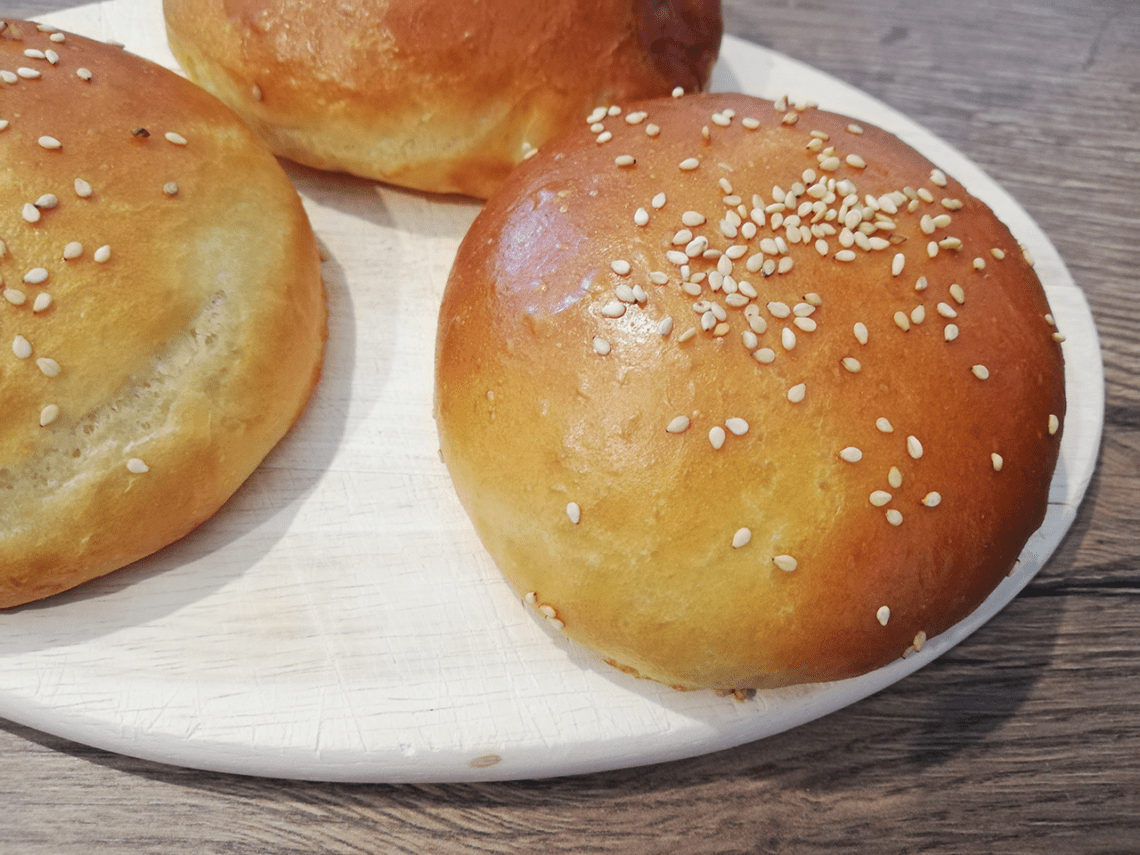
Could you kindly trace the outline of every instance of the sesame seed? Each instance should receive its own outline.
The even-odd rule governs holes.
[[[922,445],[918,438],[912,435],[907,437],[907,446],[908,454],[914,459],[919,459],[923,456],[924,450]]]
[[[960,284],[955,283],[950,286],[949,291],[954,300],[960,305],[964,304],[966,298],[965,297],[964,291]]]
[[[871,492],[869,500],[872,505],[876,507],[882,507],[889,503],[894,498],[891,494],[884,491],[878,490]]]
[[[49,272],[44,268],[34,268],[25,273],[22,281],[26,284],[41,284],[49,278]]]
[[[82,67],[77,69],[76,74],[80,78],[85,81],[91,81],[93,76],[91,71],[86,68]]]
[[[66,39],[65,33],[61,32],[53,32],[49,37],[50,41],[57,43],[63,43]]]
[[[673,98],[679,98],[684,95],[684,90],[682,86],[677,86],[672,90],[671,94]]]
[[[645,208],[640,207],[635,211],[634,218],[635,224],[639,226],[645,226],[649,223],[650,219],[649,213],[647,212]]]
[[[746,117],[740,121],[744,127],[750,130],[756,130],[760,125],[759,120],[753,117]]]
[[[1048,421],[1048,431],[1051,436],[1056,434],[1060,426],[1059,418],[1054,414],[1050,414]]]
[[[62,256],[64,261],[73,260],[81,256],[83,252],[83,245],[76,240],[65,245]]]
[[[77,196],[81,198],[88,198],[93,195],[93,187],[86,181],[77,177],[74,182],[74,189]]]
[[[745,419],[734,417],[726,420],[725,425],[731,433],[737,436],[742,436],[748,432],[749,428],[749,424]]]
[[[613,272],[619,275],[624,276],[630,273],[632,268],[629,262],[621,259],[611,262],[611,268]]]
[[[997,260],[1001,260],[1005,258],[1005,253],[1002,249],[994,247],[991,251],[992,256]]]
[[[28,79],[38,79],[43,75],[37,70],[26,67],[19,67],[16,73],[19,78]]]
[[[690,157],[680,162],[679,167],[682,171],[691,171],[696,170],[699,166],[699,159],[695,157]]]
[[[903,478],[901,471],[893,465],[888,472],[888,482],[893,489],[898,489],[902,486]]]
[[[34,204],[38,208],[42,210],[49,210],[55,208],[59,202],[58,197],[49,193],[39,197]]]
[[[900,526],[903,521],[903,517],[900,511],[892,508],[887,510],[885,514],[887,521],[894,526]]]
[[[945,198],[941,200],[942,206],[948,210],[959,210],[964,207],[964,203],[960,200],[952,198]]]
[[[735,532],[732,541],[733,548],[739,549],[746,545],[750,542],[752,534],[750,530],[746,527],[742,527]]]
[[[613,136],[612,132],[608,131],[604,131],[596,136],[596,142],[599,144],[603,144],[611,140]]]
[[[833,172],[839,169],[843,162],[836,156],[832,155],[832,156],[823,157],[820,161],[819,165],[820,169],[826,172]]]
[[[18,306],[23,305],[26,301],[26,294],[22,291],[12,288],[5,288],[1,293],[10,304]]]
[[[54,404],[48,404],[41,410],[39,418],[39,423],[41,427],[45,427],[55,422],[58,418],[60,414],[60,408]]]
[[[920,501],[924,506],[932,508],[938,506],[941,501],[940,493],[931,491]]]
[[[995,472],[1000,472],[1004,464],[1002,456],[996,453],[991,453],[991,462]]]
[[[932,170],[930,177],[930,181],[940,187],[945,187],[948,183],[946,175],[942,170],[936,168]]]
[[[17,358],[26,359],[32,355],[33,350],[29,341],[22,335],[17,334],[13,339],[11,347],[12,351]]]
[[[792,403],[799,403],[803,401],[806,396],[806,384],[801,382],[793,386],[788,390],[787,399]]]
[[[614,159],[615,165],[619,167],[629,167],[636,164],[636,159],[631,155],[625,154],[627,155],[620,155]]]
[[[853,446],[842,449],[839,453],[839,457],[846,462],[855,463],[861,461],[863,455],[861,450]]]
[[[902,311],[897,311],[893,317],[894,322],[899,328],[905,332],[910,331],[910,320],[907,314]]]
[[[784,554],[773,557],[773,561],[778,568],[785,572],[792,572],[797,569],[798,563],[795,558],[789,555]]]
[[[667,432],[677,434],[684,432],[689,428],[691,423],[689,417],[680,415],[673,418],[666,427]]]
[[[646,125],[645,130],[645,134],[651,137],[655,137],[659,135],[660,131],[660,127],[657,125],[652,123]]]
[[[46,59],[45,54],[41,51],[37,49],[26,49],[24,52],[24,56],[34,59]]]
[[[109,245],[105,245],[100,247],[94,252],[93,257],[96,262],[103,263],[107,262],[111,256],[111,251]]]
[[[885,627],[889,621],[891,614],[889,607],[885,605],[879,608],[876,613],[876,618],[881,625]]]
[[[775,361],[776,357],[775,351],[769,348],[762,348],[755,351],[752,355],[754,359],[762,364],[770,364]]]
[[[41,357],[36,360],[36,364],[44,375],[50,377],[55,377],[60,375],[62,369],[58,362],[53,359],[45,357]]]
[[[816,321],[809,317],[797,317],[793,319],[793,324],[802,331],[807,332],[815,332],[818,326]]]
[[[714,449],[718,450],[722,448],[727,438],[724,428],[715,425],[709,432],[708,436],[710,443]]]
[[[835,253],[834,257],[837,261],[846,262],[854,261],[856,257],[856,253],[849,249],[844,249]]]
[[[32,203],[26,203],[22,208],[22,216],[25,221],[33,224],[39,221],[42,215],[39,209]]]
[[[795,348],[797,341],[796,336],[792,329],[786,327],[781,330],[781,343],[784,349],[789,351]]]
[[[939,251],[939,244],[935,241],[930,241],[927,245],[927,254],[929,258],[933,259],[938,255]]]
[[[626,311],[626,306],[619,301],[611,301],[601,308],[601,314],[605,317],[613,319],[622,317]]]
[[[990,373],[987,367],[981,364],[978,364],[971,367],[970,369],[974,376],[981,380],[988,380]]]
[[[600,355],[608,355],[611,351],[611,346],[609,342],[604,339],[599,337],[595,337],[592,342],[593,350]]]
[[[901,253],[897,253],[892,260],[892,275],[897,276],[901,274],[905,266],[905,256]]]
[[[9,120],[5,119],[0,119],[0,131],[6,130],[10,125]]]
[[[944,330],[944,336],[946,341],[949,342],[954,341],[959,336],[959,328],[954,324],[947,324]]]
[[[681,219],[682,223],[688,227],[696,227],[704,224],[707,221],[704,215],[697,211],[690,210],[683,213]]]
[[[581,516],[581,510],[578,504],[574,502],[569,502],[566,507],[566,513],[571,522],[576,525],[580,522]]]
[[[33,312],[38,313],[46,310],[51,305],[52,301],[51,295],[46,292],[41,292],[36,297],[33,304]]]
[[[544,617],[548,619],[552,619],[556,617],[556,609],[548,604],[543,604],[538,607],[538,612]]]
[[[913,645],[916,652],[920,652],[925,645],[927,638],[927,634],[923,631],[919,631],[915,636],[913,640]]]
[[[853,357],[845,357],[842,361],[843,366],[849,373],[859,373],[861,370],[861,363]]]
[[[876,428],[883,433],[893,433],[893,427],[886,417],[881,417],[876,420]]]
[[[862,169],[866,167],[866,161],[860,156],[856,154],[849,154],[845,159],[846,163],[850,166],[854,168]]]
[[[47,150],[58,150],[62,148],[62,143],[57,139],[48,135],[40,136],[37,142],[43,148]]]
[[[532,591],[525,594],[523,599],[526,604],[533,606],[537,604],[538,600],[538,595],[536,591]]]
[[[19,81],[19,76],[10,71],[6,70],[0,70],[0,80],[13,85]]]
[[[142,459],[135,457],[137,458],[130,458],[127,462],[127,469],[134,474],[142,474],[149,471],[149,467]]]
[[[1055,342],[1059,343],[1063,343],[1066,339],[1064,335],[1058,332],[1052,334],[1052,338]]]
[[[858,342],[863,345],[866,345],[869,339],[869,334],[867,326],[861,322],[857,322],[853,328],[854,335]]]
[[[946,318],[956,318],[957,314],[956,310],[948,304],[944,302],[939,302],[936,308],[939,315]]]

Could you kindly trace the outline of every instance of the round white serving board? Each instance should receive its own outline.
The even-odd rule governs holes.
[[[1103,411],[1103,374],[1096,331],[1086,303],[1047,238],[1014,201],[970,162],[912,122],[853,88],[787,58],[736,39],[725,38],[715,88],[808,100],[897,132],[994,207],[1033,254],[1067,343],[1069,409],[1047,522],[1026,548],[1019,567],[974,615],[912,656],[862,678],[761,694],[743,703],[708,692],[680,693],[617,673],[571,643],[549,634],[508,589],[473,533],[440,462],[431,408],[436,312],[454,251],[478,209],[470,201],[430,198],[360,180],[289,167],[330,260],[325,265],[331,304],[331,334],[324,378],[303,420],[226,508],[191,536],[143,562],[73,592],[0,615],[0,717],[113,752],[189,767],[265,776],[360,782],[445,782],[553,776],[645,764],[718,750],[774,734],[852,703],[913,672],[960,641],[1012,599],[1047,560],[1072,521],[1096,463]],[[44,19],[76,33],[123,42],[131,50],[171,66],[157,0],[118,0],[70,10]]]

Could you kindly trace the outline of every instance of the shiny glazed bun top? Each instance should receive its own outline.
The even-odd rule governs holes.
[[[325,337],[325,304],[316,243],[298,196],[276,159],[228,107],[178,75],[116,47],[28,22],[0,21],[0,469],[0,608],[28,602],[115,570],[172,542],[212,515],[249,475],[294,422],[318,379]]]
[[[1035,272],[1007,228],[959,184],[887,132],[821,111],[730,94],[705,94],[603,109],[524,163],[480,213],[459,251],[442,304],[437,352],[436,405],[442,453],[482,542],[517,591],[551,625],[627,671],[681,688],[741,689],[840,679],[867,672],[908,654],[973,611],[1014,566],[1021,548],[1043,519],[1065,413],[1061,340]]]
[[[665,95],[677,84],[693,89],[705,86],[719,50],[722,28],[719,0],[462,0],[360,0],[332,3],[321,0],[164,0],[170,46],[190,78],[209,89],[241,113],[277,153],[313,167],[343,171],[421,190],[486,197],[517,162],[601,101]]]

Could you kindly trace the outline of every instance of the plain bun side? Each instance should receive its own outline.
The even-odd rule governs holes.
[[[334,4],[313,0],[164,0],[169,45],[188,75],[239,111],[276,153],[312,167],[346,172],[420,190],[484,197],[500,184],[512,167],[600,100],[666,95],[677,84],[693,90],[705,86],[719,50],[722,28],[719,0],[561,0],[549,4],[512,0],[367,0]]]
[[[118,48],[24,21],[6,21],[0,36],[0,68],[9,69],[0,134],[0,324],[5,342],[0,374],[5,403],[0,421],[0,607],[42,598],[120,568],[171,543],[205,521],[237,490],[299,417],[319,377],[326,333],[326,309],[317,245],[300,199],[278,162],[237,116],[212,96],[175,74]]]
[[[726,93],[631,103],[605,117],[606,142],[586,123],[538,152],[489,200],[460,247],[442,303],[437,346],[436,411],[442,453],[462,502],[492,558],[536,615],[624,670],[680,688],[744,689],[851,678],[910,653],[972,612],[1014,567],[1021,549],[1043,520],[1065,415],[1062,340],[1033,267],[1006,227],[963,187],[891,134],[820,110]]]

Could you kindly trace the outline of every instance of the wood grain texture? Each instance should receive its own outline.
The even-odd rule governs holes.
[[[1140,851],[1140,456],[1140,311],[1136,299],[1135,209],[1140,183],[1140,5],[1130,0],[1044,0],[1003,4],[966,0],[950,5],[898,0],[779,2],[724,0],[728,31],[833,73],[913,117],[976,161],[1020,201],[1053,240],[1089,301],[1102,338],[1107,384],[1105,432],[1098,470],[1074,527],[1047,567],[1007,609],[947,656],[876,696],[789,733],[718,754],[652,767],[548,781],[436,786],[350,786],[254,779],[186,771],[107,754],[12,724],[0,725],[0,853],[18,855],[130,853],[356,853],[396,852],[813,853],[837,852],[1036,853],[1123,853]],[[67,0],[5,3],[5,14],[25,17],[68,7]]]

